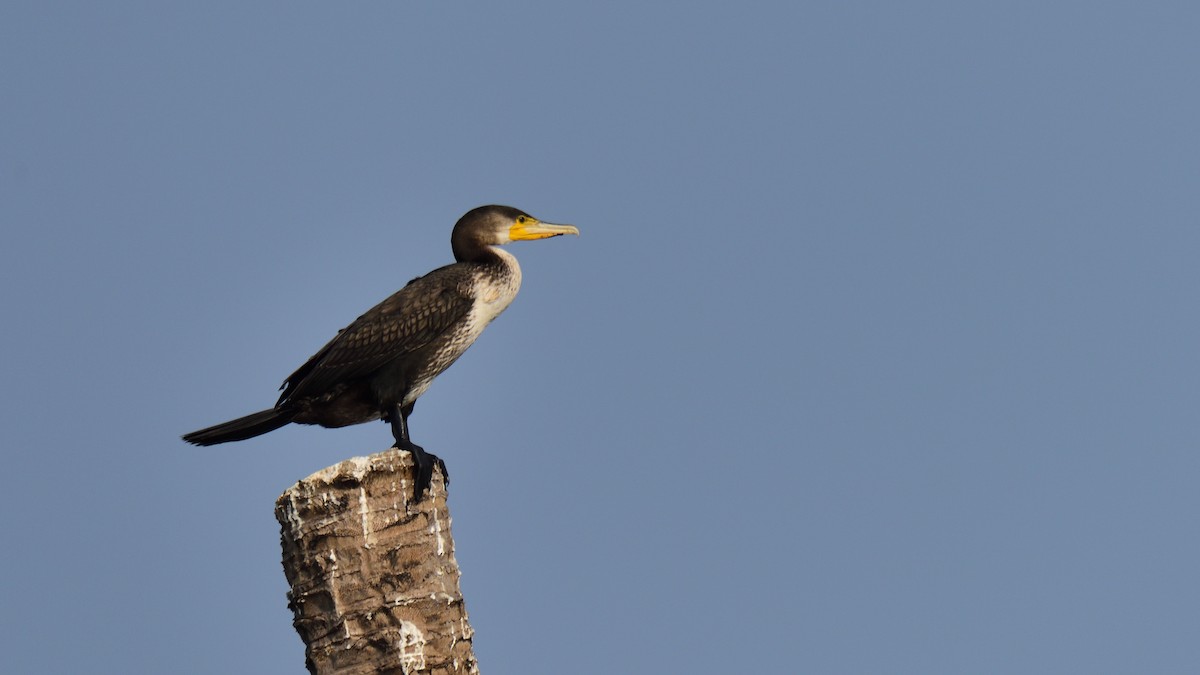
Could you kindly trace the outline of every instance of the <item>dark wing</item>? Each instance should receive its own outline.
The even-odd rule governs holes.
[[[462,291],[458,271],[451,265],[414,280],[402,289],[359,317],[285,380],[277,407],[287,401],[319,396],[328,392],[339,384],[368,376],[393,360],[420,349],[444,334],[467,315],[474,301]]]

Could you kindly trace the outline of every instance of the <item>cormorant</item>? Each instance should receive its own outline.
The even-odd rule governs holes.
[[[203,446],[247,439],[293,423],[340,427],[380,419],[390,423],[396,447],[411,452],[415,463],[415,500],[420,500],[430,483],[435,462],[446,472],[443,461],[410,441],[407,421],[416,401],[439,374],[454,363],[516,296],[521,282],[521,270],[514,256],[497,246],[516,240],[530,240],[580,233],[574,226],[545,223],[513,207],[490,205],[470,210],[455,224],[450,241],[456,262],[419,277],[351,323],[283,382],[281,396],[273,408],[184,435],[184,441]]]

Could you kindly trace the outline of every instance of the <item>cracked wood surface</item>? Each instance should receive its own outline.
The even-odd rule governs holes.
[[[275,511],[282,530],[283,567],[291,589],[288,595],[295,627],[306,645],[306,664],[310,672],[318,675],[372,673],[415,675],[479,674],[471,643],[472,634],[460,589],[443,478],[437,471],[429,492],[421,503],[412,503],[412,462],[409,453],[392,449],[371,456],[353,458],[318,472],[296,483],[278,498]]]

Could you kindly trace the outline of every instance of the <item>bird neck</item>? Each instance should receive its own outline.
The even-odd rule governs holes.
[[[505,275],[510,275],[516,279],[518,284],[521,277],[521,269],[515,256],[509,252],[497,246],[487,246],[488,260],[479,262],[502,271]]]
[[[508,284],[514,283],[518,288],[521,281],[521,269],[514,255],[496,245],[473,246],[467,252],[455,247],[455,257],[458,263],[472,266],[481,271],[494,282]]]

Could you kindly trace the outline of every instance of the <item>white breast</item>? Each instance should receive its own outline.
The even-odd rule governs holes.
[[[425,392],[436,377],[462,355],[467,349],[482,333],[485,328],[510,305],[517,295],[521,282],[521,270],[514,256],[501,249],[493,248],[504,264],[505,273],[498,275],[480,274],[471,286],[470,291],[474,298],[474,303],[467,315],[464,330],[454,332],[452,338],[446,341],[431,360],[429,370],[418,375],[404,400],[404,405],[413,402]]]
[[[515,257],[503,249],[495,248],[494,250],[504,262],[507,273],[498,278],[481,275],[475,286],[476,293],[475,302],[468,319],[467,343],[472,342],[482,333],[483,329],[505,310],[516,297],[522,278],[520,267]]]

